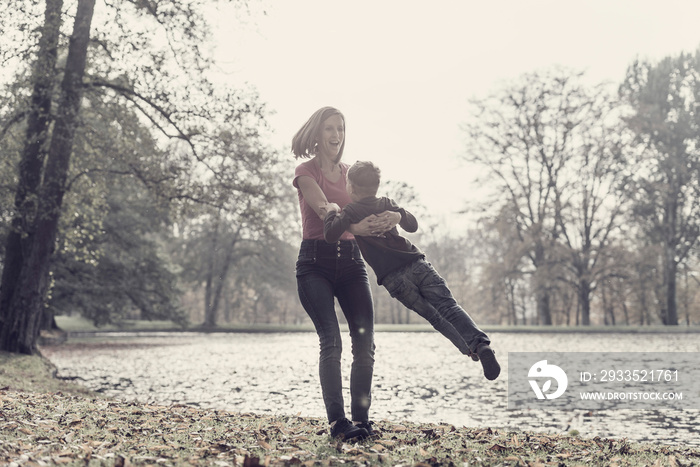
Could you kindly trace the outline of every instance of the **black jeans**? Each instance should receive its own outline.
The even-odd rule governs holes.
[[[323,240],[303,240],[296,266],[298,292],[302,305],[312,321],[319,337],[320,347],[319,376],[329,423],[346,416],[342,391],[341,359],[342,345],[340,329],[335,310],[334,297],[336,297],[348,323],[351,339],[353,356],[350,381],[351,407],[352,421],[367,421],[371,399],[371,388],[374,360],[374,320],[373,303],[365,264],[361,257],[356,241],[340,241],[329,245]]]
[[[475,353],[479,344],[490,344],[490,340],[467,313],[455,300],[445,281],[432,266],[431,264],[423,259],[419,259],[403,267],[386,275],[382,283],[392,297],[396,298],[404,305],[429,321],[432,326],[446,337],[464,354]]]

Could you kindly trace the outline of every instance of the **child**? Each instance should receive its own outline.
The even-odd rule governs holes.
[[[386,288],[390,295],[426,319],[465,354],[481,362],[485,377],[491,381],[500,375],[500,366],[490,345],[490,340],[485,333],[478,328],[470,316],[457,304],[444,280],[426,259],[424,254],[408,240],[400,235],[395,227],[378,237],[357,236],[356,240],[364,258],[376,273],[378,283]],[[376,196],[380,182],[380,169],[370,162],[359,161],[348,170],[346,187],[352,202],[344,207],[341,213],[338,204],[328,203],[321,207],[325,211],[324,226],[324,237],[327,243],[336,242],[349,226],[370,215],[388,211],[395,211],[401,214],[400,226],[408,232],[415,232],[418,226],[415,217],[389,198]]]

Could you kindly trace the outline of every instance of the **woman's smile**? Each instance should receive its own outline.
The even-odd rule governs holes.
[[[319,153],[328,157],[334,158],[338,155],[343,144],[345,131],[343,118],[339,115],[332,115],[323,122],[321,133],[317,141],[318,143]]]

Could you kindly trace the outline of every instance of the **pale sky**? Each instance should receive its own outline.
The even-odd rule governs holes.
[[[474,171],[458,158],[465,151],[460,125],[469,117],[468,99],[488,95],[522,74],[558,65],[585,71],[592,84],[603,81],[620,82],[628,65],[637,57],[654,60],[700,48],[700,2],[696,0],[603,0],[572,1],[558,0],[507,0],[487,2],[468,0],[248,0],[252,14],[242,23],[232,7],[222,6],[211,15],[221,79],[233,86],[248,83],[257,88],[261,98],[275,114],[269,120],[275,132],[273,145],[287,149],[296,130],[320,107],[330,105],[339,108],[346,117],[346,146],[344,161],[371,160],[381,167],[384,179],[403,181],[413,186],[430,212],[452,229],[464,227],[464,219],[456,227],[449,215],[482,196],[484,189],[473,184]]]
[[[371,160],[379,165],[385,178],[407,182],[421,194],[422,201],[435,215],[448,217],[480,192],[472,183],[473,173],[458,159],[464,148],[460,124],[466,120],[468,98],[484,96],[524,73],[559,65],[586,71],[591,82],[622,81],[627,66],[637,57],[655,60],[700,47],[700,1],[629,0],[557,1],[512,0],[488,2],[465,1],[355,0],[270,0],[252,8],[265,8],[266,16],[254,14],[249,24],[242,26],[224,9],[217,15],[222,21],[216,33],[220,64],[231,83],[246,81],[256,86],[263,101],[277,113],[271,119],[279,144],[288,146],[294,133],[316,109],[329,104],[345,113],[347,130],[344,161]]]

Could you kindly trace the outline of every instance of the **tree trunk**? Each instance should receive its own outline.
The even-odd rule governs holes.
[[[676,274],[678,269],[678,265],[675,260],[674,255],[674,247],[667,243],[664,247],[663,267],[664,269],[663,279],[664,277],[665,308],[661,318],[663,323],[668,326],[674,326],[678,325],[678,311],[676,303]]]
[[[537,314],[538,318],[538,324],[543,325],[552,325],[552,319],[550,305],[550,297],[548,289],[548,275],[546,269],[545,247],[538,241],[535,246],[535,278]]]
[[[50,259],[54,250],[72,149],[75,130],[78,123],[82,93],[82,79],[84,74],[95,0],[80,0],[77,7],[73,32],[70,39],[70,43],[55,126],[51,140],[38,208],[33,230],[34,234],[28,254],[24,259],[16,288],[9,303],[6,319],[0,332],[0,342],[3,350],[28,354],[36,353],[36,346],[41,318],[49,283],[49,273]]]
[[[230,270],[233,260],[233,256],[240,237],[241,226],[234,234],[232,238],[227,245],[223,260],[218,260],[220,253],[217,245],[220,241],[216,240],[215,248],[211,256],[206,288],[206,306],[204,327],[216,327],[218,322],[218,312],[220,307],[222,292]],[[219,231],[218,223],[217,221],[217,231]],[[220,263],[217,269],[216,263]],[[216,237],[219,238],[219,233]]]
[[[578,296],[578,300],[580,305],[581,319],[581,325],[588,326],[590,325],[590,283],[584,279],[579,279]]]
[[[608,309],[609,307],[607,298],[606,289],[605,285],[604,284],[600,287],[603,316],[603,324],[607,326],[609,324],[610,324],[608,320]]]
[[[628,308],[625,300],[621,298],[621,304],[625,321],[625,325],[630,325],[629,309]]]
[[[505,284],[506,286],[506,305],[509,311],[509,324],[516,326],[518,324],[517,309],[514,283],[506,278]]]
[[[676,276],[677,272],[677,264],[673,256],[673,252],[672,251],[667,251],[664,265],[666,281],[666,311],[664,317],[664,325],[678,325],[677,302],[676,300],[677,284]]]
[[[234,263],[233,255],[240,236],[240,227],[230,242],[227,249],[218,280],[215,285],[211,304],[212,320],[210,325],[216,326],[218,321],[218,313],[220,306],[222,294],[230,269],[230,266]]]
[[[25,253],[31,244],[32,234],[30,227],[35,214],[38,188],[40,183],[50,122],[52,94],[56,72],[56,60],[61,21],[62,0],[47,0],[42,33],[40,40],[37,60],[32,73],[33,90],[27,122],[24,146],[19,166],[18,180],[14,203],[15,212],[12,222],[12,226],[6,238],[5,254],[0,293],[0,328],[9,310],[9,305],[17,286]]]
[[[204,327],[212,327],[216,326],[216,310],[213,309],[212,302],[213,292],[212,290],[218,256],[219,245],[219,235],[221,211],[219,208],[214,226],[210,252],[205,283],[204,312]]]
[[[614,326],[616,323],[615,310],[614,297],[611,292],[607,286],[603,285],[602,290],[603,306],[605,317],[605,324]]]
[[[690,311],[689,289],[688,278],[689,276],[688,271],[688,267],[684,271],[684,282],[683,305],[683,314],[685,318],[684,320],[686,325],[690,325],[690,316],[689,309]]]
[[[518,315],[519,304],[518,303],[518,294],[516,288],[516,281],[509,278],[508,283],[508,289],[510,305],[512,309],[514,326],[520,324],[525,325],[527,324],[526,320],[525,311],[521,306],[520,311],[521,309],[520,318]]]
[[[223,313],[224,321],[229,324],[231,323],[231,307],[229,289],[230,286],[226,285],[223,291],[224,300],[224,304]]]
[[[643,278],[647,276],[646,275],[639,279],[638,285],[639,289],[638,293],[639,301],[639,309],[640,313],[639,317],[641,325],[651,324],[649,317],[649,313],[647,303],[646,279]]]

